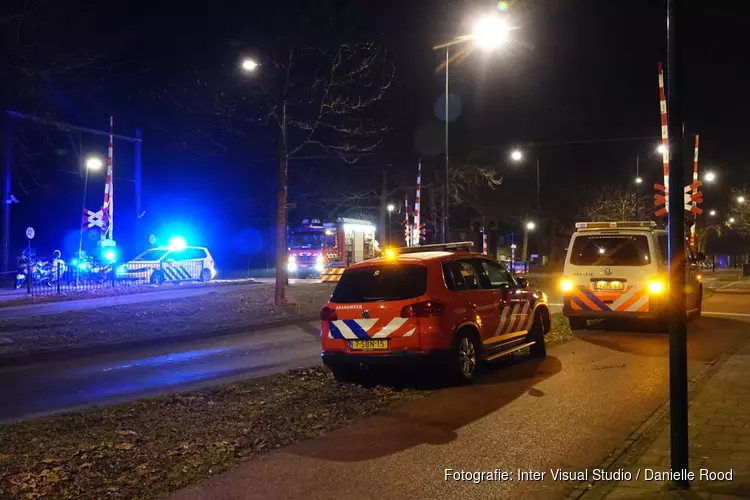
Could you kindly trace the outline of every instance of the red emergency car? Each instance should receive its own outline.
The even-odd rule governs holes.
[[[550,312],[545,294],[528,288],[526,281],[511,275],[502,265],[482,254],[471,251],[472,242],[386,250],[386,256],[361,262],[346,269],[327,304],[321,311],[322,360],[341,381],[351,379],[364,367],[393,363],[409,364],[415,361],[435,361],[463,381],[473,381],[479,364],[529,347],[533,357],[546,357],[545,336],[550,331]]]

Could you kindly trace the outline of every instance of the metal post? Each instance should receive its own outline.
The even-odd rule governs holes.
[[[685,145],[682,99],[684,76],[682,38],[684,31],[684,3],[680,0],[667,0],[667,36],[668,56],[667,77],[668,135],[673,140],[668,150],[670,156],[669,169],[668,201],[669,269],[670,284],[669,293],[671,300],[669,329],[670,407],[671,469],[675,473],[687,470],[689,465],[688,434],[688,403],[687,364],[685,274],[685,222],[683,197]],[[683,478],[675,482],[678,488],[687,489],[690,482]]]
[[[445,114],[444,119],[445,125],[445,180],[444,185],[443,208],[442,235],[442,242],[447,244],[448,221],[449,171],[449,69],[450,47],[446,45],[445,64]]]
[[[9,265],[10,251],[9,247],[10,241],[10,231],[12,195],[11,188],[12,162],[12,121],[10,116],[6,112],[5,117],[5,164],[4,187],[2,203],[3,203],[3,254],[2,269],[5,273],[9,271]]]
[[[536,185],[537,191],[537,209],[541,209],[540,185],[540,163],[539,156],[537,156],[536,161],[536,173],[537,181]]]
[[[384,238],[386,241],[386,245],[390,245],[391,243],[391,218],[392,210],[388,210],[388,226],[385,236],[384,234]]]
[[[84,163],[83,168],[85,169],[84,180],[83,196],[82,201],[82,209],[81,214],[83,214],[86,209],[87,186],[88,180],[89,170]],[[79,234],[79,241],[78,252],[76,257],[76,261],[81,258],[82,245],[83,233],[83,222],[80,227]],[[78,286],[78,283],[75,284]]]
[[[639,207],[640,185],[641,185],[639,171],[639,153],[636,156],[636,187],[635,210],[635,221],[639,221],[640,217],[639,216]]]
[[[140,129],[136,129],[135,136],[138,140],[134,142],[134,174],[135,196],[136,222],[135,220],[135,241],[140,244],[140,219],[143,213],[142,208],[142,135]]]

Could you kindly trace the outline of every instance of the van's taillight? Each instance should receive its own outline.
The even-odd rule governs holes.
[[[443,312],[444,308],[443,304],[435,301],[427,301],[410,305],[403,308],[401,312],[401,318],[425,317],[436,316]]]
[[[333,321],[337,320],[337,315],[336,310],[326,306],[321,309],[320,314],[320,319],[323,321]]]

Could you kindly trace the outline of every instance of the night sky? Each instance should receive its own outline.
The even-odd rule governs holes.
[[[192,6],[183,2],[144,2],[108,3],[40,1],[24,26],[23,54],[28,55],[28,43],[39,43],[28,63],[51,60],[50,51],[85,50],[99,54],[91,66],[57,75],[45,75],[3,94],[3,107],[103,130],[111,113],[118,133],[130,135],[139,127],[144,135],[144,225],[156,234],[187,230],[194,243],[207,245],[235,267],[265,265],[274,204],[273,133],[261,130],[248,141],[213,130],[209,137],[195,132],[210,121],[195,112],[202,106],[185,98],[200,74],[237,89],[237,61],[254,49],[288,33],[291,16],[282,4],[211,2]],[[653,152],[660,138],[656,63],[665,60],[665,2],[648,0],[626,2],[533,0],[511,3],[510,16],[516,29],[512,46],[493,54],[472,53],[452,65],[451,91],[460,101],[460,115],[451,125],[451,156],[457,160],[480,159],[499,169],[505,179],[495,196],[533,195],[533,162],[513,166],[506,160],[509,149],[519,145],[541,162],[542,194],[554,208],[585,203],[582,192],[595,186],[632,187],[637,154],[647,193],[661,175],[660,157]],[[321,41],[373,40],[387,47],[397,73],[385,107],[377,113],[392,129],[378,154],[361,159],[359,170],[342,168],[334,159],[311,160],[290,166],[290,202],[306,187],[311,169],[319,183],[371,184],[373,172],[385,163],[410,171],[421,157],[428,172],[442,164],[442,138],[427,133],[442,126],[435,113],[443,93],[443,73],[435,72],[445,54],[430,47],[469,31],[475,16],[495,8],[493,1],[412,1],[331,2],[347,21],[336,30],[319,33]],[[739,2],[688,2],[686,130],[701,135],[701,167],[716,170],[720,181],[705,191],[706,205],[725,212],[728,189],[748,183],[750,168],[745,130],[750,100],[745,38],[750,11],[742,10]],[[14,192],[22,204],[13,206],[13,249],[23,245],[23,227],[37,226],[39,251],[51,251],[68,234],[77,232],[83,181],[75,173],[77,160],[68,135],[19,123],[14,129],[30,143],[28,156],[16,164]],[[147,241],[123,241],[132,229],[132,151],[126,143],[115,145],[116,197],[122,232],[117,241],[129,254],[146,248]],[[10,64],[18,66],[17,22],[0,13]],[[106,140],[75,136],[85,151],[106,152]],[[87,198],[90,209],[98,204],[104,181],[92,177]]]

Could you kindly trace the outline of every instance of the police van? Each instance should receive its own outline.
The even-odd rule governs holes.
[[[665,321],[668,301],[668,231],[656,229],[656,223],[652,221],[634,222],[578,222],[568,248],[561,285],[563,293],[563,313],[569,320],[572,329],[585,329],[589,320],[616,318],[627,318]],[[702,305],[702,287],[699,262],[706,259],[701,253],[696,257],[686,243],[686,299],[688,314],[693,317],[700,316]]]

